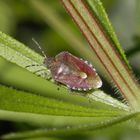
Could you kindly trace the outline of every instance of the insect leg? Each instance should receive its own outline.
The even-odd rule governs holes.
[[[45,78],[46,79],[50,79],[51,78],[51,74],[50,71],[47,71],[46,73],[46,69],[42,69],[32,72],[37,75]],[[42,72],[44,73],[41,73]],[[40,74],[37,74],[38,73]]]
[[[45,71],[47,69],[42,69],[32,72],[35,74],[42,71]]]
[[[42,66],[42,64],[33,64],[25,66],[25,68],[37,66]]]

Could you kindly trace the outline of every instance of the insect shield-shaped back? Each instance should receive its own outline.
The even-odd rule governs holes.
[[[88,62],[80,59],[77,57],[67,52],[61,52],[54,58],[45,58],[44,60],[44,64],[50,69],[52,76],[53,79],[58,82],[68,86],[70,88],[74,90],[87,90],[99,88],[102,86],[102,82],[100,78],[91,64],[88,64]]]

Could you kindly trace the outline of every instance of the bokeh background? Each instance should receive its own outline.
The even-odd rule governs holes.
[[[72,31],[82,42],[83,44],[88,45],[77,27],[73,22],[64,9],[61,3],[57,0],[40,0],[35,2],[34,0],[0,0],[0,31],[1,31],[9,35],[30,47],[36,51],[41,54],[40,50],[37,47],[32,40],[32,37],[36,39],[47,54],[49,56],[54,56],[60,52],[65,50],[69,51],[75,55],[82,56],[76,49],[77,46],[73,44],[69,40],[69,36],[67,36],[65,32],[65,28]],[[105,8],[112,23],[119,40],[125,51],[131,65],[138,80],[139,79],[140,73],[140,13],[140,0],[102,0]],[[94,139],[101,140],[114,139],[131,140],[134,136],[136,140],[140,138],[139,133],[135,130],[118,130],[115,135],[114,132],[110,137],[104,132],[103,136],[97,133]],[[18,129],[19,130],[28,129],[28,126],[23,124],[17,124],[9,122],[4,121],[0,121],[0,134],[10,132]],[[105,83],[104,90],[111,92],[112,90]]]

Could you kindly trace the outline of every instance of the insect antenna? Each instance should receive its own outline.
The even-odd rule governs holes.
[[[32,40],[38,47],[45,58],[47,58],[47,57],[44,51],[37,41],[33,38],[32,39]]]
[[[39,44],[33,37],[32,40],[37,46],[40,50],[44,57],[47,58],[47,57],[44,51]],[[24,67],[26,68],[33,67],[36,66],[34,67],[43,66],[43,64],[31,64],[26,66]]]

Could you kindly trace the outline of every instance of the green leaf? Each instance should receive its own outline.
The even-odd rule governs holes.
[[[116,113],[112,111],[108,111],[100,109],[83,107],[81,106],[75,105],[57,100],[46,98],[39,96],[31,94],[24,92],[22,92],[11,89],[1,86],[0,87],[0,92],[1,90],[0,97],[0,108],[3,110],[9,110],[19,112],[26,112],[42,114],[53,115],[73,116],[84,116],[89,117],[94,116],[99,116],[103,115],[104,117],[107,116],[118,115],[119,112],[117,111]]]
[[[9,61],[10,61],[24,68],[26,68],[26,66],[35,65],[40,65],[42,66],[36,67],[27,67],[28,70],[32,72],[35,72],[41,69],[46,70],[46,73],[48,73],[47,68],[42,65],[44,58],[30,49],[28,47],[12,38],[1,32],[0,33],[0,56],[1,56]],[[40,74],[39,71],[38,74]]]
[[[64,127],[66,128],[70,127],[70,131],[75,132],[79,131],[79,133],[81,129],[86,129],[85,127],[95,130],[101,127],[102,128],[103,127],[110,126],[110,122],[115,121],[118,119],[118,124],[121,116],[123,117],[125,114],[129,114],[125,111],[120,109],[109,110],[111,109],[105,109],[98,107],[85,107],[78,105],[76,105],[62,101],[49,98],[29,93],[8,88],[4,86],[0,86],[0,119],[2,120],[6,120],[18,122],[22,122],[27,123],[31,125],[43,127],[51,127],[56,128],[61,132],[60,134],[64,132],[65,131]],[[90,126],[92,122],[93,126]]]
[[[64,136],[70,136],[76,134],[82,134],[84,130],[85,134],[86,133],[90,131],[91,130],[95,130],[103,128],[109,126],[111,126],[117,123],[121,123],[125,121],[127,121],[132,118],[136,117],[140,114],[139,113],[136,113],[132,114],[120,117],[110,120],[109,119],[106,123],[105,121],[100,123],[91,122],[90,124],[86,124],[73,126],[69,126],[62,128],[45,129],[40,129],[29,131],[13,133],[5,135],[2,136],[3,139],[17,139],[30,138],[45,137],[49,137],[54,136],[52,137],[57,136],[55,137]]]

